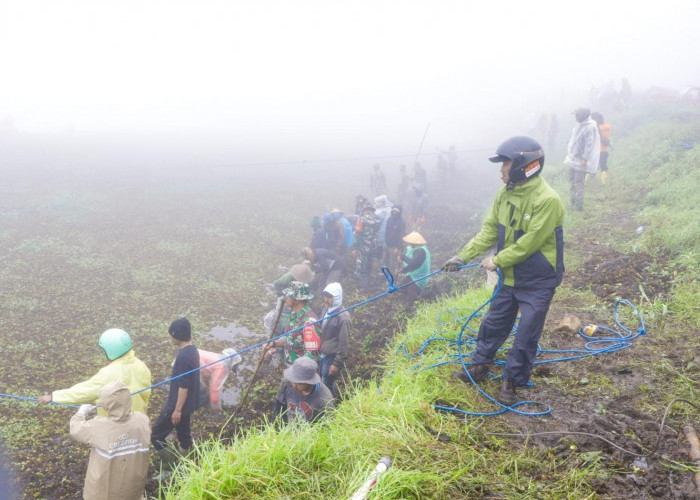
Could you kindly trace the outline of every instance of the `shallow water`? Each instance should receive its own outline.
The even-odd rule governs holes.
[[[258,348],[241,354],[242,361],[234,367],[225,384],[220,396],[223,404],[227,406],[235,406],[240,399],[242,391],[246,388],[255,369],[262,349]],[[268,338],[267,334],[260,332],[255,332],[231,322],[226,326],[218,326],[203,334],[204,340],[215,340],[225,342],[237,352]]]

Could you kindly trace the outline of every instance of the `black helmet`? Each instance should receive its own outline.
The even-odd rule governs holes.
[[[516,136],[508,139],[499,146],[497,150],[497,155],[488,159],[492,162],[499,162],[512,161],[512,165],[509,172],[509,181],[506,189],[512,189],[518,183],[541,173],[544,163],[544,152],[541,145],[535,140],[529,137],[523,136]]]
[[[577,108],[573,113],[575,116],[576,120],[580,123],[588,119],[591,115],[590,109],[588,108],[580,107],[582,108]]]
[[[592,112],[590,115],[591,118],[599,125],[603,123],[604,123],[604,118],[602,114],[598,112]]]

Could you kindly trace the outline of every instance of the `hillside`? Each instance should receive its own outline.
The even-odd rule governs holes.
[[[700,123],[696,109],[645,109],[610,118],[616,132],[608,182],[601,186],[595,178],[587,184],[585,211],[567,214],[565,225],[567,275],[556,294],[541,343],[541,360],[563,357],[560,352],[585,349],[586,340],[575,334],[556,333],[555,328],[565,314],[576,314],[584,324],[593,323],[634,338],[624,348],[564,362],[539,364],[533,377],[534,387],[523,392],[532,403],[490,417],[438,410],[435,406],[457,408],[470,413],[501,412],[501,408],[449,375],[454,368],[455,342],[468,316],[488,299],[489,290],[473,287],[422,305],[410,320],[397,316],[401,328],[383,353],[382,369],[370,380],[356,380],[331,419],[317,425],[277,428],[265,425],[242,431],[233,442],[205,442],[162,494],[166,498],[346,498],[360,486],[381,456],[390,456],[394,464],[374,488],[369,498],[693,498],[695,494],[682,428],[686,422],[698,429],[700,362],[700,311],[698,307],[700,248],[700,210],[695,202],[700,161]],[[567,193],[566,172],[552,161],[545,167],[545,175],[560,193]],[[620,305],[616,324],[614,305],[618,298],[627,299],[638,308],[646,326],[644,335],[636,335],[641,325],[630,307]],[[396,310],[376,308],[393,325]],[[497,381],[484,383],[485,393],[497,392]],[[478,328],[478,317],[469,326]]]

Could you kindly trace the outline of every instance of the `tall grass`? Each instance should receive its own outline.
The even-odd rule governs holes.
[[[328,419],[313,425],[302,423],[279,427],[272,424],[250,429],[229,445],[214,441],[201,444],[193,459],[183,464],[178,477],[162,492],[165,498],[200,499],[347,498],[360,486],[382,455],[392,457],[393,465],[372,491],[371,498],[457,498],[485,496],[539,498],[583,498],[591,494],[590,478],[603,475],[595,460],[583,463],[580,457],[561,458],[530,448],[513,450],[502,441],[485,435],[480,431],[481,419],[475,418],[466,420],[435,411],[433,405],[438,398],[466,409],[481,411],[493,408],[473,391],[449,376],[455,365],[446,365],[426,370],[420,368],[446,360],[447,341],[437,341],[427,347],[419,360],[399,354],[399,345],[405,342],[410,354],[435,332],[442,338],[457,338],[460,322],[446,318],[460,317],[460,312],[477,308],[489,296],[485,290],[477,290],[424,307],[408,325],[405,336],[400,337],[387,355],[387,367],[383,379],[356,385]],[[439,323],[434,319],[446,311]]]

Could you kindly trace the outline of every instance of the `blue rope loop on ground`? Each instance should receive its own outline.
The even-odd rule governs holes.
[[[251,345],[239,351],[220,358],[214,361],[173,377],[169,378],[145,388],[136,391],[131,394],[133,396],[186,376],[190,374],[258,348],[266,344],[290,335],[308,326],[319,324],[326,319],[334,317],[380,299],[415,283],[429,278],[443,271],[442,269],[438,269],[423,276],[419,277],[400,286],[396,286],[394,282],[395,278],[387,267],[383,265],[382,270],[383,275],[387,279],[388,287],[387,291],[381,293],[346,308],[333,313],[327,316],[271,338]],[[36,402],[39,398],[12,395],[0,393],[0,397],[10,398],[20,400],[32,401]],[[63,403],[57,403],[52,401],[48,404],[78,408],[80,405],[75,405]]]
[[[404,342],[397,347],[397,352],[409,359],[417,359],[426,352],[431,343],[438,342],[445,344],[436,348],[446,353],[435,363],[424,367],[421,362],[414,366],[414,371],[421,371],[449,364],[458,364],[481,395],[501,408],[495,412],[474,412],[455,407],[433,406],[438,410],[457,413],[467,416],[492,416],[510,412],[525,416],[541,416],[551,413],[551,406],[542,402],[527,400],[518,402],[510,406],[503,404],[486,392],[474,380],[468,370],[471,365],[471,355],[476,347],[478,330],[470,325],[473,319],[483,316],[482,311],[494,298],[499,292],[502,286],[502,275],[499,268],[498,273],[499,280],[492,295],[487,301],[466,317],[458,314],[455,308],[447,309],[438,315],[438,328],[427,337],[413,354],[409,353]],[[614,317],[618,329],[596,325],[596,332],[607,332],[609,336],[598,335],[588,336],[581,327],[578,333],[587,341],[583,349],[551,350],[543,349],[539,344],[536,358],[554,354],[563,356],[556,358],[535,360],[535,365],[573,360],[613,352],[632,347],[632,341],[641,335],[646,334],[646,328],[641,314],[634,304],[625,299],[618,299],[614,307]],[[629,307],[641,326],[634,331],[624,325],[619,316],[619,309],[621,305]],[[457,339],[442,336],[452,330],[448,327],[455,324],[462,324]],[[544,408],[540,411],[526,411],[517,408],[525,405]],[[518,320],[516,319],[510,338],[517,333]],[[476,263],[458,267],[462,269],[476,267]],[[505,361],[495,360],[494,365],[505,365]],[[444,321],[447,314],[452,316],[451,321]],[[503,377],[491,374],[493,380]],[[498,351],[507,351],[508,347],[502,347]]]

